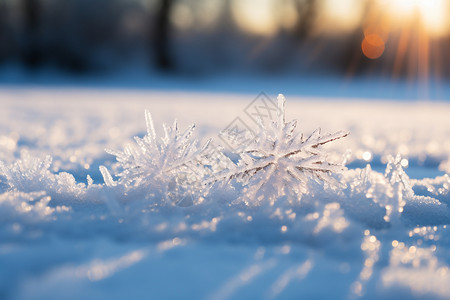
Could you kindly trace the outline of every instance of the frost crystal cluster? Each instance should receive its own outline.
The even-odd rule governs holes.
[[[273,205],[278,198],[285,196],[290,203],[298,202],[303,195],[308,193],[311,180],[323,183],[326,187],[340,186],[339,182],[333,177],[333,173],[341,172],[344,168],[342,164],[328,163],[326,152],[322,150],[323,145],[346,136],[347,132],[340,131],[333,134],[322,135],[319,128],[306,138],[295,130],[298,121],[285,122],[285,98],[281,93],[278,97],[277,119],[267,124],[260,121],[259,131],[250,143],[244,144],[238,150],[239,161],[235,164],[222,153],[221,149],[211,147],[209,141],[199,149],[197,141],[191,138],[195,125],[190,126],[183,134],[179,132],[176,121],[171,127],[164,126],[164,137],[158,140],[150,113],[146,111],[147,134],[143,138],[135,137],[135,144],[130,144],[122,151],[106,150],[111,154],[116,156],[118,163],[115,167],[120,170],[116,175],[120,178],[116,183],[106,168],[102,165],[100,169],[107,186],[123,188],[125,193],[140,193],[147,198],[164,198],[170,203],[185,206],[198,203],[214,183],[220,182],[222,187],[230,187],[227,183],[234,182],[243,186],[240,197],[247,205],[259,205],[263,202]],[[228,136],[237,140],[249,135],[249,131],[239,135],[228,131]]]
[[[259,130],[251,142],[243,145],[239,154],[240,158],[238,164],[218,175],[215,180],[236,180],[245,186],[243,200],[248,204],[257,205],[266,198],[272,206],[279,197],[286,196],[289,202],[296,202],[309,191],[309,184],[311,179],[322,182],[328,186],[340,186],[339,182],[333,177],[333,173],[341,172],[345,167],[341,164],[335,164],[327,161],[327,154],[321,147],[328,143],[347,136],[350,133],[341,131],[331,134],[322,135],[320,129],[315,130],[312,134],[305,138],[302,133],[296,132],[297,120],[286,122],[285,117],[285,98],[281,93],[278,97],[277,120],[264,124],[260,119]],[[233,136],[234,131],[227,134],[236,140],[245,140],[249,132]]]
[[[27,193],[45,191],[55,201],[66,200],[73,197],[82,198],[86,197],[86,185],[83,183],[77,183],[73,175],[66,172],[62,172],[55,174],[50,171],[50,167],[52,163],[52,158],[48,155],[43,158],[32,157],[27,151],[21,151],[21,159],[10,165],[6,165],[0,161],[0,185],[1,181],[2,173],[10,190],[18,191]],[[88,174],[88,182],[92,180]]]
[[[119,165],[118,182],[115,182],[110,174],[104,166],[100,168],[106,184],[111,187],[118,186],[123,187],[126,193],[141,192],[147,198],[154,197],[163,198],[170,203],[183,206],[192,204],[201,199],[202,185],[202,180],[205,175],[210,172],[210,167],[207,163],[209,142],[199,149],[197,140],[192,140],[192,135],[195,127],[194,123],[184,133],[180,133],[176,120],[170,128],[164,124],[164,137],[158,139],[150,113],[146,110],[145,114],[147,129],[147,133],[143,138],[135,137],[135,144],[128,144],[123,151],[107,150],[110,154],[115,155]]]

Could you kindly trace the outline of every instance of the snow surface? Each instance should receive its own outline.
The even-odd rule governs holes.
[[[105,152],[105,148],[120,150],[133,142],[133,136],[144,137],[147,133],[144,112],[147,108],[152,114],[155,130],[161,132],[163,123],[171,124],[176,117],[181,131],[196,122],[195,134],[201,145],[211,138],[218,144],[223,142],[219,133],[237,118],[250,128],[255,125],[249,112],[257,95],[223,94],[184,92],[159,92],[105,89],[13,87],[0,90],[0,299],[119,299],[126,298],[179,299],[412,299],[431,299],[450,298],[450,244],[449,177],[444,174],[450,172],[450,104],[443,102],[408,102],[302,98],[287,95],[287,121],[298,119],[297,128],[307,136],[320,126],[324,133],[351,131],[349,136],[324,146],[331,162],[347,161],[348,170],[332,176],[343,185],[338,187],[315,181],[308,182],[308,190],[297,203],[278,201],[268,205],[249,206],[235,201],[243,190],[236,186],[212,187],[207,196],[189,206],[164,204],[159,194],[145,189],[121,191],[112,184],[120,181],[114,156]],[[101,176],[100,167],[111,171],[111,178]]]

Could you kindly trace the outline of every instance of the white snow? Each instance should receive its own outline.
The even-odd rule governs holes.
[[[238,200],[246,189],[237,183],[216,184],[186,205],[174,205],[164,197],[192,186],[202,172],[215,172],[228,163],[220,159],[209,164],[216,166],[200,172],[197,168],[205,165],[192,162],[209,138],[215,146],[224,142],[219,134],[237,119],[252,130],[258,128],[247,109],[256,96],[189,92],[160,92],[104,89],[16,87],[0,89],[0,299],[92,299],[96,298],[217,299],[283,299],[410,298],[419,299],[450,298],[448,284],[450,257],[450,223],[448,162],[450,158],[450,104],[443,102],[409,102],[300,98],[287,95],[286,120],[296,119],[299,132],[312,132],[320,126],[323,132],[351,131],[349,136],[324,146],[320,155],[333,162],[346,161],[348,169],[332,176],[339,186],[320,180],[308,182],[300,201],[273,201],[249,206]],[[171,151],[170,164],[178,159],[185,175],[193,171],[186,181],[171,178],[173,169],[159,164],[167,151]],[[179,123],[167,129],[161,140],[159,133],[163,123],[172,123],[175,118]],[[238,157],[225,147],[225,152],[235,164]],[[148,108],[154,120],[145,122],[144,112]],[[196,132],[181,130],[196,122]],[[116,149],[113,156],[105,152],[105,148]],[[167,176],[156,177],[162,169]]]

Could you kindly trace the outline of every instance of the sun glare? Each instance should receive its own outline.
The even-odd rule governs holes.
[[[436,35],[442,35],[448,33],[449,29],[447,16],[448,4],[448,0],[378,0],[385,10],[391,17],[392,21],[397,22],[397,25],[401,25],[405,23],[405,21],[419,21],[423,27],[427,30],[429,34]]]

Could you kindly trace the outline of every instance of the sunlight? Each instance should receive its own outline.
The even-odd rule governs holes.
[[[364,8],[364,1],[356,0],[326,0],[322,2],[323,8],[324,21],[317,25],[321,29],[325,31],[332,32],[350,31],[355,29],[360,23]]]
[[[276,3],[272,0],[236,0],[231,2],[231,8],[233,17],[240,28],[248,32],[259,35],[270,35],[275,34],[278,28],[278,23],[273,12]]]
[[[438,35],[443,35],[449,31],[446,15],[448,5],[446,0],[379,0],[389,14],[393,21],[402,24],[406,19],[410,21],[416,20],[420,21],[423,27],[427,30],[429,34]]]

